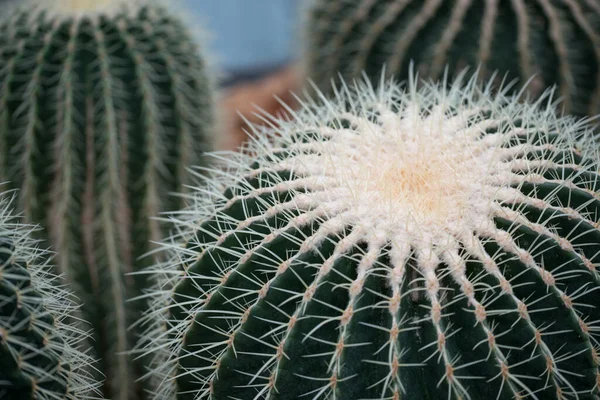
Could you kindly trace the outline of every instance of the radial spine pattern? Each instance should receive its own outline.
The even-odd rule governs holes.
[[[90,376],[90,366],[94,360],[80,349],[88,337],[88,333],[71,324],[73,315],[78,306],[74,301],[72,294],[63,289],[58,277],[52,273],[47,263],[49,254],[37,248],[30,236],[34,228],[22,225],[11,213],[12,203],[5,192],[0,200],[0,398],[6,400],[76,400],[98,396],[99,383]]]
[[[583,124],[555,116],[554,111],[483,90],[472,80],[450,86],[425,83],[418,90],[413,79],[406,88],[384,83],[376,91],[367,85],[341,88],[333,101],[306,102],[294,119],[256,137],[245,155],[232,155],[198,193],[196,205],[173,217],[179,226],[178,234],[165,242],[173,258],[152,268],[160,284],[154,290],[154,307],[145,318],[152,343],[141,350],[157,355],[151,374],[160,383],[155,399],[470,399],[598,399],[600,384],[600,184],[598,147]]]
[[[410,61],[414,59],[420,73],[433,79],[440,79],[447,65],[453,75],[465,67],[476,68],[480,66],[488,73],[498,72],[498,82],[507,75],[509,80],[517,78],[524,82],[532,78],[529,90],[533,96],[539,96],[546,88],[556,85],[566,110],[579,115],[595,115],[600,113],[600,4],[595,0],[315,0],[311,8],[306,28],[307,44],[308,74],[323,91],[329,89],[331,78],[336,78],[339,71],[346,80],[360,78],[363,71],[376,81],[384,64],[389,75],[406,80]]]
[[[25,2],[0,23],[0,179],[20,189],[19,202],[28,221],[41,224],[44,229],[41,236],[58,253],[57,262],[60,272],[65,274],[83,304],[82,313],[94,326],[94,347],[101,361],[99,368],[107,378],[106,396],[118,400],[132,400],[143,396],[137,380],[143,372],[143,362],[133,363],[128,353],[140,333],[129,327],[146,307],[142,300],[135,300],[148,285],[145,277],[128,275],[153,262],[152,257],[142,257],[154,248],[150,243],[163,237],[161,223],[155,219],[162,212],[181,208],[181,199],[170,194],[181,190],[190,177],[186,170],[189,165],[202,164],[202,153],[210,148],[212,123],[212,88],[206,73],[206,64],[191,36],[182,22],[158,2],[113,0],[46,0]]]

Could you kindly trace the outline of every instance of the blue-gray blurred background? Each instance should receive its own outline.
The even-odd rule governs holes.
[[[201,25],[209,34],[209,50],[211,55],[215,57],[216,66],[223,75],[223,85],[228,86],[243,81],[258,78],[286,65],[297,59],[300,49],[299,31],[301,7],[307,0],[182,0],[182,6],[190,13],[187,17]]]

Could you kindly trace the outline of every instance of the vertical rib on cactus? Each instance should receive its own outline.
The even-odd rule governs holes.
[[[5,192],[0,200],[0,398],[8,400],[48,400],[59,399],[76,400],[98,395],[99,384],[90,377],[89,370],[92,359],[79,349],[84,341],[88,338],[88,334],[75,326],[66,324],[78,307],[73,300],[72,294],[63,289],[58,277],[51,272],[47,261],[49,254],[39,249],[31,238],[34,228],[23,225],[11,214],[11,202]]]
[[[206,67],[195,44],[181,22],[156,2],[111,0],[95,2],[84,1],[52,0],[38,4],[29,1],[0,23],[0,169],[2,176],[22,189],[19,198],[28,220],[43,222],[44,236],[58,253],[58,266],[74,286],[83,303],[82,313],[94,326],[95,348],[102,361],[101,369],[107,376],[106,397],[131,400],[143,396],[136,380],[142,373],[142,362],[134,363],[127,354],[140,332],[127,329],[145,307],[143,300],[128,301],[141,295],[148,282],[143,276],[127,276],[151,262],[151,257],[139,259],[153,249],[150,243],[161,238],[162,225],[154,219],[161,212],[180,208],[181,199],[170,195],[188,181],[185,169],[187,165],[200,163],[202,154],[210,145],[208,136],[212,118],[211,86],[206,76]]]
[[[144,320],[151,343],[140,344],[139,352],[156,356],[149,376],[158,382],[155,399],[410,399],[597,399],[600,394],[600,207],[600,153],[588,127],[572,119],[557,117],[552,109],[525,103],[479,87],[475,77],[466,82],[417,85],[412,79],[406,87],[382,82],[377,90],[364,83],[350,89],[343,84],[333,100],[306,101],[291,121],[281,121],[278,129],[257,132],[246,153],[222,158],[224,168],[215,169],[189,209],[172,216],[178,227],[176,234],[163,243],[172,258],[150,269],[158,280],[153,305]]]
[[[384,64],[388,74],[406,80],[410,61],[414,59],[421,75],[436,79],[441,78],[446,64],[454,75],[466,66],[479,67],[488,72],[499,71],[499,79],[508,73],[509,79],[519,78],[523,83],[535,75],[529,88],[532,95],[538,96],[548,87],[556,85],[566,110],[579,115],[595,115],[600,113],[600,8],[595,0],[567,0],[563,1],[541,0],[382,0],[316,0],[312,6],[306,31],[307,41],[308,74],[322,90],[328,90],[331,79],[337,77],[338,71],[347,80],[361,77],[363,71],[376,81]]]

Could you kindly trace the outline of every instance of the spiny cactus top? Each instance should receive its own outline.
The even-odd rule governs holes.
[[[309,76],[324,90],[328,88],[332,79],[340,72],[346,80],[359,77],[363,69],[370,78],[378,79],[381,68],[385,63],[389,75],[406,79],[410,60],[415,61],[421,74],[436,79],[440,77],[447,64],[453,74],[467,66],[474,68],[481,66],[488,72],[499,71],[498,80],[508,74],[508,80],[518,78],[523,82],[536,74],[529,88],[534,97],[549,87],[556,84],[566,110],[581,115],[595,115],[600,113],[600,3],[596,0],[315,0],[310,13],[309,22],[306,28]]]
[[[88,368],[93,360],[78,349],[88,335],[73,325],[66,325],[76,307],[71,294],[61,288],[62,284],[47,265],[48,254],[38,249],[30,237],[32,228],[20,224],[11,214],[11,203],[5,192],[0,200],[0,399],[11,400],[55,400],[60,399],[75,400],[97,396],[98,384],[90,377]]]
[[[212,89],[206,73],[206,65],[185,26],[163,6],[154,1],[92,0],[44,0],[24,2],[0,23],[0,180],[7,180],[20,189],[20,203],[28,220],[44,226],[43,236],[58,254],[57,262],[83,303],[83,315],[93,324],[95,349],[102,360],[100,367],[108,379],[106,396],[118,400],[134,400],[136,381],[143,368],[133,364],[126,352],[135,341],[136,330],[127,330],[136,318],[137,309],[145,309],[142,301],[126,302],[139,295],[146,284],[145,278],[126,275],[151,261],[149,257],[137,260],[152,249],[150,242],[162,238],[160,223],[152,218],[164,211],[179,209],[180,198],[170,194],[181,190],[187,176],[186,166],[201,163],[201,155],[209,147],[212,116]]]
[[[600,194],[600,153],[584,124],[556,116],[552,109],[526,104],[479,87],[473,79],[464,85],[426,84],[418,90],[413,80],[406,88],[388,83],[376,91],[364,84],[352,90],[344,85],[334,101],[308,102],[294,119],[252,141],[246,155],[228,157],[225,169],[215,170],[192,208],[173,217],[181,228],[166,244],[173,258],[153,269],[159,283],[154,293],[155,303],[146,320],[155,322],[147,331],[154,341],[141,349],[156,354],[157,361],[150,374],[161,383],[156,399],[433,399],[598,399],[600,384]]]

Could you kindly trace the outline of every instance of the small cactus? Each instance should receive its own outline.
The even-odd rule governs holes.
[[[80,347],[89,335],[68,322],[77,307],[71,294],[61,288],[58,277],[53,275],[47,262],[49,254],[37,248],[35,242],[30,238],[33,228],[21,224],[11,213],[11,201],[4,192],[0,201],[0,400],[53,400],[60,399],[75,400],[97,396],[98,385],[88,372],[93,360],[85,353],[80,351]]]
[[[387,73],[402,80],[406,79],[410,61],[414,60],[421,75],[435,79],[441,78],[447,65],[453,75],[465,67],[481,68],[489,74],[479,74],[481,78],[497,71],[498,81],[505,77],[526,82],[534,75],[528,88],[532,96],[538,96],[548,87],[556,85],[565,110],[583,116],[600,114],[600,3],[596,0],[315,0],[312,6],[306,30],[307,44],[308,74],[323,91],[330,86],[330,80],[337,77],[338,72],[347,80],[361,77],[363,71],[372,79],[378,79],[382,66],[386,66]]]
[[[28,0],[10,12],[0,25],[0,179],[12,182],[20,191],[19,201],[27,221],[41,223],[44,230],[39,236],[56,251],[59,271],[65,275],[83,304],[83,317],[94,325],[94,348],[101,360],[100,369],[107,377],[106,396],[115,400],[131,400],[144,397],[137,379],[143,372],[143,362],[134,363],[127,353],[137,339],[138,331],[128,329],[146,307],[140,297],[148,284],[144,276],[129,274],[153,262],[151,257],[141,257],[155,249],[150,242],[161,240],[163,225],[155,218],[160,212],[180,209],[181,198],[173,196],[188,180],[187,166],[201,163],[202,153],[209,149],[212,119],[212,85],[207,78],[205,62],[184,25],[167,8],[154,1],[97,0]]]
[[[234,155],[210,177],[191,208],[172,217],[180,229],[164,245],[171,253],[171,260],[151,268],[157,281],[152,309],[144,316],[150,342],[138,350],[156,355],[149,377],[158,381],[155,399],[483,399],[599,399],[600,375],[600,154],[588,127],[572,119],[557,117],[552,108],[526,103],[479,86],[475,78],[450,84],[417,83],[414,77],[405,88],[389,82],[374,89],[365,82],[352,89],[342,84],[333,100],[307,101],[291,121],[279,121],[280,128],[264,131],[250,142],[246,154]]]

